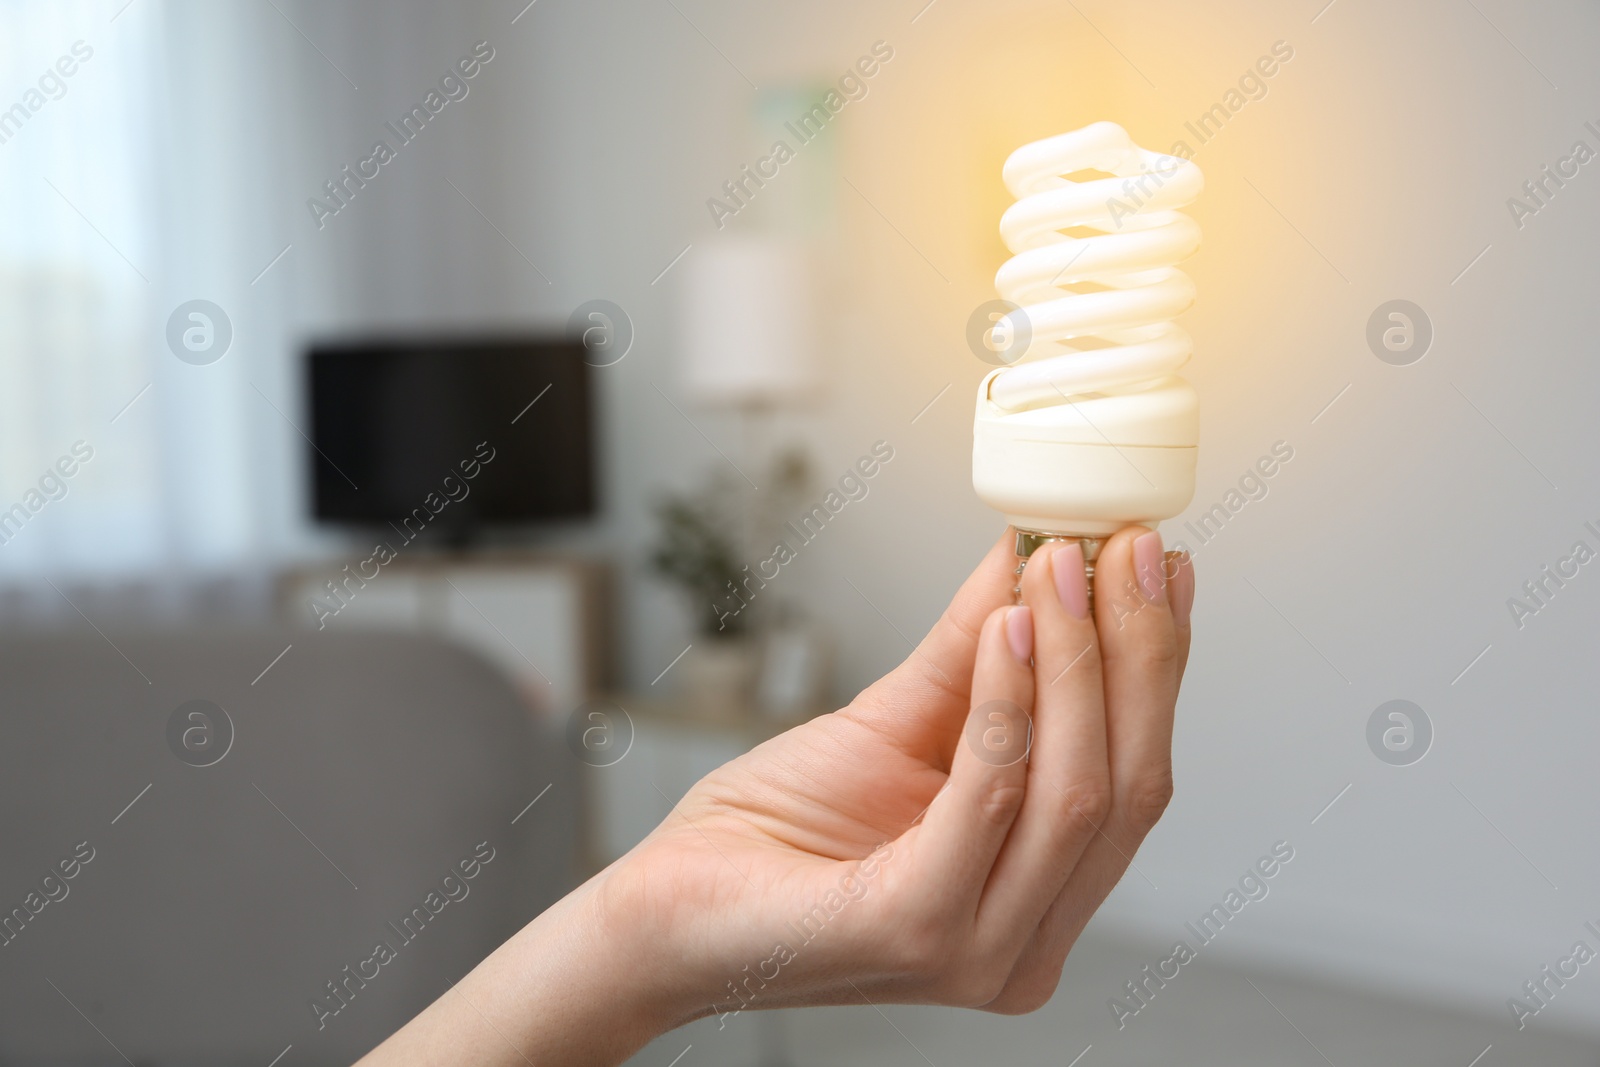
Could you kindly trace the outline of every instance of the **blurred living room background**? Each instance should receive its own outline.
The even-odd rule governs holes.
[[[1600,1063],[1600,978],[1543,979],[1600,920],[1593,717],[1595,596],[1578,581],[1521,620],[1505,606],[1597,520],[1593,428],[1597,191],[1580,175],[1520,219],[1506,201],[1593,130],[1600,11],[1584,3],[1176,3],[927,0],[746,5],[723,0],[0,1],[0,795],[7,813],[0,904],[8,913],[79,840],[94,846],[67,896],[22,920],[0,953],[0,1064],[347,1063],[416,1012],[523,922],[643,836],[702,773],[791,724],[837,707],[908,654],[1003,526],[970,492],[971,396],[990,365],[970,339],[1000,261],[1001,162],[1017,145],[1106,117],[1163,152],[1185,143],[1205,172],[1190,378],[1205,403],[1198,493],[1164,535],[1197,556],[1196,642],[1179,710],[1176,801],[1086,935],[1051,1006],[1024,1020],[892,1005],[706,1019],[650,1045],[636,1063],[1442,1064]],[[318,1027],[342,967],[485,838],[497,855],[422,942]],[[1296,856],[1179,978],[1155,988],[1143,974],[1280,841]],[[1368,316],[1403,297],[1431,316],[1429,358],[1401,367],[1368,349]],[[1374,709],[1402,698],[1425,715],[1428,758],[1400,767],[1368,743]]]

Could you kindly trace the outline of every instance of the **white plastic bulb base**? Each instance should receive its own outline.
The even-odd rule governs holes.
[[[1018,411],[1003,409],[990,398],[990,386],[1004,368],[991,372],[979,388],[974,428],[973,483],[978,496],[1020,530],[1059,537],[1104,537],[1129,524],[1152,525],[1183,512],[1194,495],[1198,441],[1198,397],[1191,385],[1177,377],[1166,377],[1143,387],[1073,397],[1064,403]]]

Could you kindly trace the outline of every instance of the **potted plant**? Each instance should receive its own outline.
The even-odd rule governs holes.
[[[680,587],[687,596],[696,629],[696,637],[680,668],[687,704],[694,714],[718,718],[738,718],[747,713],[760,661],[748,601],[740,596],[744,574],[738,546],[739,520],[729,502],[730,486],[714,481],[698,493],[666,496],[655,508],[660,530],[649,560],[656,573]]]

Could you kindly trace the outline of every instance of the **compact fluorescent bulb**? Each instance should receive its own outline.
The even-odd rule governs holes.
[[[987,375],[977,391],[972,480],[979,496],[1018,529],[1017,554],[1024,559],[1047,540],[1080,540],[1091,564],[1104,538],[1129,523],[1153,524],[1182,512],[1193,496],[1198,434],[1198,397],[1191,386],[1175,374],[1193,352],[1190,336],[1171,321],[1194,301],[1194,283],[1175,266],[1199,246],[1199,225],[1177,211],[1203,190],[1202,174],[1192,162],[1139,148],[1115,123],[1100,122],[1024,146],[1006,159],[1004,183],[1017,200],[1001,217],[1000,232],[1012,256],[996,274],[996,290],[1015,308],[997,321],[990,338],[1008,364]]]

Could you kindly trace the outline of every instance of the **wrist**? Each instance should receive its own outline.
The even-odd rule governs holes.
[[[613,998],[606,1008],[608,1019],[614,1012],[639,1021],[648,1032],[639,1045],[708,1013],[705,982],[698,980],[689,947],[675,944],[675,937],[685,927],[659,868],[652,872],[648,858],[636,850],[611,865],[561,903],[572,903],[574,915],[564,923],[581,941],[580,953],[592,961],[599,984],[612,990]]]
[[[619,1064],[651,1040],[693,1018],[677,993],[670,962],[661,951],[661,941],[646,928],[649,916],[639,909],[618,909],[608,884],[615,867],[598,875],[519,931],[486,964],[505,952],[509,958],[506,972],[513,981],[529,1027],[529,1053],[536,1062]]]
[[[528,1063],[558,1063],[575,1067],[610,1067],[621,1063],[655,1037],[694,1017],[673,994],[672,969],[668,955],[652,948],[640,923],[645,916],[607,907],[607,871],[596,877],[526,925],[416,1018],[362,1061],[362,1067],[398,1067],[437,1062],[469,1062],[485,1067],[521,1067]]]

